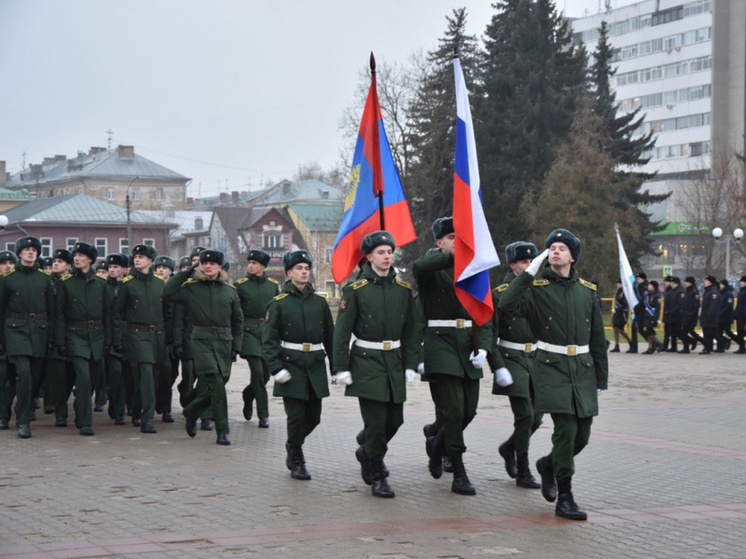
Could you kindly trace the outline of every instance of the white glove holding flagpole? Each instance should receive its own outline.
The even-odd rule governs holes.
[[[506,387],[513,384],[513,379],[511,374],[506,367],[502,367],[494,370],[494,376],[495,382],[498,386],[502,387]]]
[[[282,369],[274,375],[274,382],[276,383],[283,384],[287,382],[292,379],[290,372],[286,369]]]
[[[536,257],[526,269],[525,271],[531,275],[535,277],[537,273],[543,265],[549,254],[549,249],[545,249],[540,255]]]
[[[486,360],[487,354],[486,350],[480,349],[476,352],[472,352],[469,358],[473,366],[478,369],[482,369]]]

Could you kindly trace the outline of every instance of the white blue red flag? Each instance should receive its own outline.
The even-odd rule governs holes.
[[[459,59],[455,57],[454,64],[457,113],[453,211],[455,236],[455,253],[454,276],[456,293],[459,300],[477,324],[482,325],[493,317],[493,306],[489,278],[489,269],[501,264],[490,234],[482,205],[481,190],[474,134],[467,90]]]
[[[632,270],[622,243],[617,224],[615,224],[615,230],[617,235],[620,267],[620,278],[622,285],[623,291],[630,309],[634,308],[639,302],[634,286],[635,282],[635,276]]]

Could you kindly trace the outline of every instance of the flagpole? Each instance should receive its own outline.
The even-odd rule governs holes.
[[[375,168],[373,184],[374,192],[379,201],[379,213],[380,229],[385,230],[384,202],[383,195],[383,177],[378,175]],[[377,110],[380,107],[377,94],[376,73],[376,64],[373,52],[370,53],[370,64],[372,87],[375,98],[375,106]],[[380,137],[378,127],[378,121],[381,117],[380,113],[376,113],[376,127],[373,132],[374,142],[373,148],[376,155],[375,160],[380,162]],[[380,168],[377,170],[380,172]]]

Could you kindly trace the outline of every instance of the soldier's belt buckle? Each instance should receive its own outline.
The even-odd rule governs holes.
[[[465,320],[463,319],[456,319],[456,328],[464,328],[465,326]]]
[[[312,344],[310,343],[302,343],[302,351],[305,352],[310,352],[312,349]]]
[[[524,348],[524,352],[531,352],[532,350],[532,345],[531,343],[527,343]]]
[[[91,320],[90,320],[86,322],[86,327],[91,329],[94,328],[95,324],[95,321]]]
[[[386,351],[390,351],[392,348],[392,341],[383,341],[383,350]]]
[[[36,313],[30,313],[27,315],[29,321],[35,321],[37,316]]]
[[[567,348],[567,355],[570,356],[576,356],[577,354],[577,345],[568,345]]]

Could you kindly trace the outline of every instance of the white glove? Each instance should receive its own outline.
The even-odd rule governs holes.
[[[543,252],[533,260],[529,266],[524,270],[530,274],[530,275],[535,277],[537,273],[541,268],[547,258],[549,254],[549,249],[545,249],[545,251]]]
[[[407,383],[413,383],[416,378],[416,374],[415,370],[411,369],[406,369],[405,372],[405,378]]]
[[[485,349],[480,349],[476,352],[472,352],[469,358],[473,366],[479,369],[482,369],[486,361],[487,353]]]
[[[335,374],[332,379],[334,384],[351,385],[353,381],[350,371],[340,371]]]
[[[424,362],[420,362],[417,367],[417,371],[416,369],[417,374],[424,374],[425,370]]]
[[[292,377],[290,373],[287,369],[282,369],[274,375],[274,382],[276,383],[283,384],[289,381]]]
[[[513,379],[511,374],[507,368],[503,367],[494,370],[494,379],[496,384],[501,387],[505,387],[509,386],[513,383]]]

